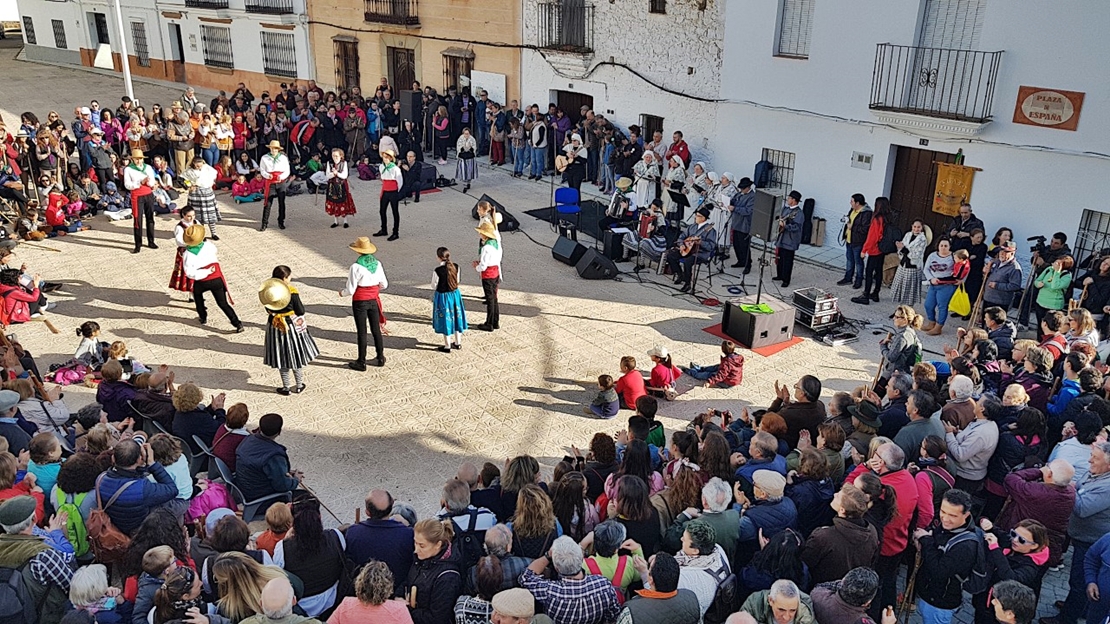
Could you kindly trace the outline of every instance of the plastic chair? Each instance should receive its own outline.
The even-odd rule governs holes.
[[[243,493],[234,482],[234,477],[228,466],[219,458],[212,455],[211,460],[215,463],[221,479],[228,488],[236,504],[242,508],[244,521],[249,523],[259,517],[264,517],[266,509],[274,502],[283,501],[289,503],[292,499],[292,494],[288,492],[272,494],[252,501],[247,501]]]
[[[159,433],[163,433],[170,434],[160,422],[144,414],[135,407],[130,399],[125,402],[131,410],[139,419],[143,431],[147,434],[148,438]]]
[[[178,442],[181,448],[183,457],[185,458],[189,467],[190,476],[195,478],[198,472],[197,460],[198,456],[202,460],[206,459],[204,455],[195,456],[189,443],[185,440],[177,436],[173,436]]]
[[[574,217],[575,230],[579,229],[581,214],[581,208],[579,204],[580,196],[578,190],[568,187],[555,189],[555,211],[554,216],[556,221],[560,221],[565,218]]]
[[[213,474],[219,474],[213,461],[216,457],[211,448],[206,445],[195,433],[192,437],[194,442],[201,450],[208,463],[208,472],[210,480]]]

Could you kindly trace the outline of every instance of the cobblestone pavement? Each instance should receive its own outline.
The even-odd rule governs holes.
[[[548,248],[557,238],[549,226],[522,212],[551,204],[549,183],[526,182],[483,166],[469,196],[454,186],[402,207],[401,240],[374,239],[391,284],[382,296],[389,327],[386,367],[358,374],[345,366],[355,355],[355,335],[349,300],[337,296],[354,256],[346,244],[377,229],[378,182],[354,181],[351,188],[359,210],[349,229],[331,229],[321,201],[304,195],[289,199],[288,229],[257,232],[260,204],[234,205],[221,193],[220,259],[247,332],[237,335],[217,309],[203,328],[183,294],[167,290],[174,254],[171,217],[157,219],[158,249],[131,256],[131,223],[93,219],[94,230],[45,242],[60,253],[21,246],[19,259],[48,279],[69,282],[50,317],[61,333],[52,335],[41,322],[13,329],[44,365],[71,357],[77,343],[73,330],[84,320],[97,319],[107,340],[124,339],[134,356],[149,365],[172,364],[179,382],[194,381],[208,393],[227,392],[229,404],[241,401],[250,405],[252,425],[263,413],[278,412],[287,420],[281,440],[310,485],[344,521],[351,521],[369,488],[384,487],[425,515],[434,511],[443,481],[453,475],[461,461],[498,462],[521,452],[536,455],[547,475],[573,442],[583,448],[595,431],[616,432],[629,412],[608,423],[581,414],[595,393],[597,374],[617,374],[620,356],[635,355],[642,369],[650,364],[645,353],[655,344],[668,346],[678,364],[716,362],[720,340],[701,330],[720,321],[721,310],[677,294],[668,281],[650,272],[642,285],[629,274],[616,281],[587,281],[550,257]],[[747,351],[744,384],[732,390],[704,389],[681,379],[679,400],[662,405],[663,423],[672,431],[709,406],[730,409],[770,403],[776,379],[788,384],[809,372],[825,380],[825,396],[869,382],[876,369],[878,330],[864,329],[859,343],[829,348],[799,329],[804,341],[768,358]],[[501,331],[466,333],[463,350],[445,355],[434,350],[441,343],[430,327],[430,278],[438,245],[447,245],[464,269],[461,283],[472,327],[484,318],[479,281],[468,265],[478,250],[470,210],[483,192],[499,200],[521,221],[522,232],[506,235]],[[265,314],[254,293],[276,264],[290,265],[308,311],[308,323],[323,355],[308,369],[306,393],[289,398],[273,393],[279,376],[261,363]],[[69,120],[74,105],[97,97],[104,105],[118,103],[123,84],[117,77],[16,61],[14,48],[0,49],[1,111],[10,128],[24,109],[43,115],[52,108]],[[803,263],[795,271],[795,287],[817,285],[835,292],[838,273]],[[180,95],[180,87],[136,82],[139,100],[167,104]],[[863,323],[887,320],[890,305],[845,306],[845,313]],[[1044,605],[1066,595],[1066,574],[1051,573],[1045,583]],[[90,389],[70,386],[65,392],[73,410],[94,398]],[[726,285],[740,281],[738,275],[715,276],[712,297],[727,298]],[[768,273],[768,293],[781,296]],[[440,172],[453,178],[453,161]]]

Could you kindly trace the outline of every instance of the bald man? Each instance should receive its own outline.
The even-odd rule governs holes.
[[[320,620],[293,614],[293,606],[296,602],[293,588],[287,578],[281,577],[270,580],[264,587],[261,593],[259,602],[262,612],[245,619],[243,624],[318,624]]]
[[[365,500],[366,519],[349,527],[345,535],[347,543],[346,550],[347,557],[359,568],[371,559],[383,561],[389,568],[393,575],[395,596],[401,596],[406,582],[413,557],[414,547],[414,538],[413,529],[401,522],[390,519],[394,504],[393,497],[385,490],[376,489],[370,491]]]

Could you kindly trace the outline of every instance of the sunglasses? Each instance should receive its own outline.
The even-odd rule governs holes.
[[[1028,545],[1034,543],[1032,540],[1028,540],[1023,537],[1019,534],[1013,529],[1009,530],[1009,534],[1011,541],[1023,545]]]

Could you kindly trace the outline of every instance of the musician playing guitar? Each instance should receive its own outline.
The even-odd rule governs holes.
[[[782,288],[788,287],[792,276],[795,252],[801,245],[803,216],[800,204],[802,197],[801,193],[796,190],[792,190],[786,200],[780,212],[777,224],[778,237],[776,243],[777,250],[776,257],[776,275],[771,279],[781,281]]]
[[[694,221],[676,242],[675,246],[668,250],[666,254],[667,263],[675,277],[675,283],[683,282],[682,292],[689,292],[692,287],[691,283],[693,266],[697,262],[707,263],[715,252],[717,237],[712,223],[708,221],[711,211],[707,208],[701,208],[695,213]]]

